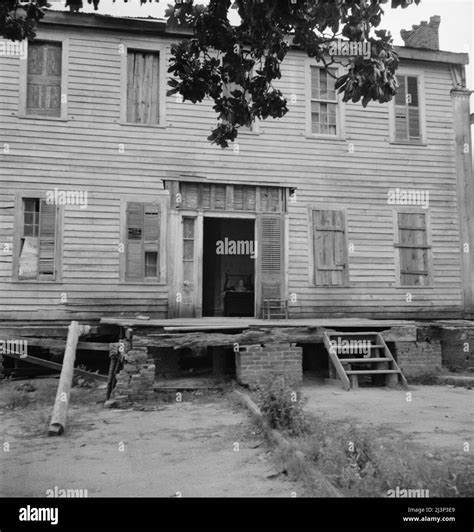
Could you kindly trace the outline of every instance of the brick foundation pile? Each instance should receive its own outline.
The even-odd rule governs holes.
[[[116,375],[117,383],[112,395],[113,399],[118,401],[122,400],[137,401],[152,399],[154,395],[153,387],[155,376],[155,366],[153,358],[148,355],[146,346],[129,350],[124,356],[125,360],[123,369]]]
[[[429,342],[397,342],[396,347],[397,363],[407,377],[430,372],[435,372],[440,369],[442,364],[441,345],[440,340],[433,339]]]
[[[294,346],[288,343],[275,344],[242,346],[236,356],[236,373],[238,382],[246,385],[253,386],[257,383],[259,379],[273,373],[284,373],[290,380],[296,384],[302,382],[302,348]]]

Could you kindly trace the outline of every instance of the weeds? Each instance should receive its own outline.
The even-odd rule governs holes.
[[[404,442],[391,440],[382,444],[375,432],[368,429],[362,430],[349,424],[331,423],[322,419],[312,420],[310,432],[299,440],[300,448],[311,461],[347,496],[374,497],[386,497],[389,490],[401,489],[428,490],[430,497],[471,497],[474,493],[472,478],[473,470],[472,463],[443,457],[443,459],[425,455],[418,449],[409,446]]]
[[[280,430],[294,436],[303,434],[307,429],[307,422],[303,411],[304,401],[302,400],[300,392],[291,386],[291,382],[285,375],[268,375],[259,381],[256,388],[257,399],[258,405],[264,417],[272,428]]]
[[[409,384],[428,385],[435,385],[439,383],[438,379],[439,373],[432,371],[420,373],[407,378]]]

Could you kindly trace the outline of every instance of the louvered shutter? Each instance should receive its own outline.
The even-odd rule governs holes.
[[[262,304],[266,299],[281,299],[283,264],[283,223],[284,219],[282,215],[261,215],[259,218],[259,234],[257,248],[257,254],[260,268],[261,292],[261,300]]]
[[[331,286],[344,285],[346,277],[346,267],[345,232],[344,215],[342,211],[326,210],[313,210],[313,217],[314,258],[315,264],[315,283],[320,286]]]
[[[27,84],[26,113],[29,114],[49,116],[61,116],[61,101],[62,49],[61,43],[52,43],[36,42],[28,44],[28,63]]]
[[[131,202],[127,204],[127,232],[126,265],[126,276],[127,280],[142,280],[144,276],[144,240],[143,236],[144,206],[142,203]]]
[[[416,76],[396,76],[399,83],[398,93],[395,98],[395,136],[396,140],[419,140],[421,136],[420,123],[420,109],[419,102],[418,79]]]
[[[38,276],[38,280],[54,280],[56,277],[56,229],[57,225],[56,221],[57,213],[57,209],[56,205],[47,204],[45,200],[40,200],[40,207],[39,232]]]

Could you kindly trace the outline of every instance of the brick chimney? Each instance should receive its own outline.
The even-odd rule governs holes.
[[[401,36],[404,41],[404,45],[407,47],[428,49],[433,50],[439,50],[439,37],[438,33],[441,17],[436,15],[431,17],[429,23],[427,21],[423,21],[418,25],[413,25],[411,30],[401,30]]]

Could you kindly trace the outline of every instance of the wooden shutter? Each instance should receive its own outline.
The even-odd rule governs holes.
[[[400,249],[400,264],[401,286],[423,286],[428,285],[428,254],[430,247],[427,242],[426,217],[424,213],[398,213],[399,240],[398,246]]]
[[[418,80],[417,76],[396,76],[400,85],[395,100],[395,136],[396,140],[419,140],[421,136],[420,121],[420,108],[419,103]]]
[[[143,236],[144,204],[132,202],[127,204],[127,227],[126,270],[126,276],[127,280],[143,280],[144,274],[144,240]]]
[[[40,207],[39,240],[38,269],[38,280],[54,280],[56,277],[56,231],[57,224],[56,220],[57,212],[57,206],[49,204],[44,200],[40,200]]]
[[[27,114],[50,116],[61,116],[61,87],[62,65],[62,44],[49,42],[34,42],[28,44],[28,61],[27,84],[26,111]]]
[[[161,209],[159,205],[134,202],[127,203],[127,217],[126,224],[127,235],[126,258],[126,280],[144,280],[145,277],[160,277],[160,245],[161,223]]]
[[[284,232],[283,225],[284,219],[282,215],[259,215],[259,225],[257,249],[257,254],[259,263],[261,290],[261,304],[266,299],[280,299],[282,290],[284,242],[283,237]]]
[[[345,228],[344,215],[343,211],[327,210],[313,210],[313,217],[314,258],[315,264],[315,284],[322,286],[338,286],[346,284],[347,264],[345,237]]]
[[[127,122],[143,124],[155,124],[159,123],[159,54],[155,52],[132,51],[128,51],[127,64]]]

